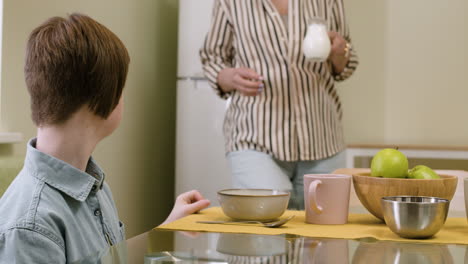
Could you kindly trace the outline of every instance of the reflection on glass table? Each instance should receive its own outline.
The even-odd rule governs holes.
[[[386,242],[373,243],[361,242],[355,252],[354,251],[353,263],[369,263],[376,261],[375,263],[405,263],[412,264],[410,263],[438,264],[443,263],[447,264],[458,263],[464,263],[463,261],[455,262],[448,245],[432,244],[426,244]],[[460,247],[458,250],[454,250],[454,254],[460,255],[465,251]]]
[[[127,241],[128,263],[160,264],[165,263],[217,263],[294,264],[363,263],[400,264],[435,263],[468,263],[467,247],[463,245],[452,245],[403,243],[370,239],[353,240],[312,238],[290,235],[282,235],[278,236],[226,233],[204,233],[161,231],[153,230]]]

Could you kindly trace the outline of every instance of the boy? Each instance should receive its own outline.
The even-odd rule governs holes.
[[[32,31],[27,44],[25,70],[25,79],[31,99],[32,119],[38,128],[37,137],[28,142],[24,167],[0,200],[0,263],[67,263],[76,262],[125,240],[123,225],[119,220],[110,189],[104,181],[104,174],[91,156],[97,144],[116,129],[120,123],[123,105],[122,92],[128,71],[129,55],[123,43],[108,29],[87,16],[72,13],[68,18],[53,17]],[[179,196],[166,223],[207,207],[209,203],[196,190]]]

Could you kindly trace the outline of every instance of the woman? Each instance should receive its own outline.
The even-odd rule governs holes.
[[[341,104],[334,85],[334,81],[341,81],[351,76],[358,64],[357,57],[352,47],[347,25],[345,21],[343,0],[216,0],[214,6],[212,25],[200,53],[205,74],[211,84],[222,98],[232,98],[226,113],[224,127],[227,156],[232,172],[234,186],[240,188],[268,188],[288,190],[292,193],[290,208],[302,209],[304,205],[303,196],[303,175],[309,173],[329,173],[335,169],[344,166],[344,152],[345,147],[341,122],[342,113]],[[319,17],[326,21],[332,48],[328,59],[324,62],[318,63],[307,60],[302,52],[308,21],[314,17]]]

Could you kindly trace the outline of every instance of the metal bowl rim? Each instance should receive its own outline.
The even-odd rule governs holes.
[[[447,203],[451,202],[447,199],[438,197],[430,196],[417,196],[405,195],[401,195],[399,196],[386,196],[381,198],[382,203],[383,202],[392,203],[411,204],[431,204]],[[434,202],[421,202],[403,201],[399,201],[391,200],[394,198],[423,198],[436,199],[436,201]]]

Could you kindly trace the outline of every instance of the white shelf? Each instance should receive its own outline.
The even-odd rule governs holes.
[[[15,132],[0,132],[0,144],[5,144],[18,143],[22,141],[23,140],[23,136],[21,133]]]

